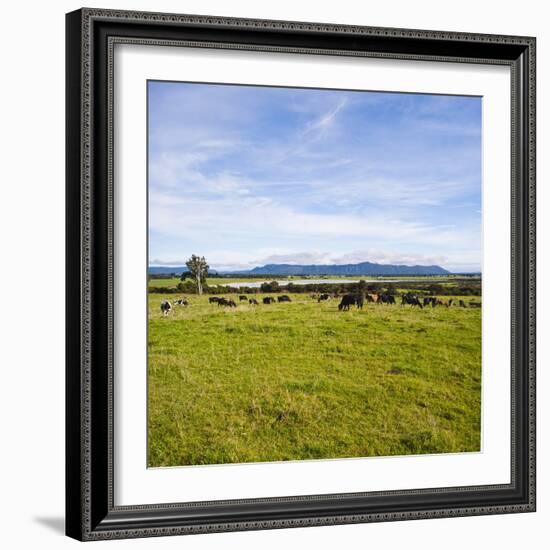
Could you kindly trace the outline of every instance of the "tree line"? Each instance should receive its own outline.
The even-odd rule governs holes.
[[[356,283],[329,283],[295,284],[291,282],[281,286],[275,281],[263,283],[260,287],[214,285],[210,286],[203,283],[201,287],[201,293],[208,294],[266,294],[271,293],[316,294],[324,293],[333,294],[358,293],[388,294],[397,296],[407,292],[414,292],[422,295],[433,296],[459,295],[464,296],[481,296],[481,286],[479,282],[447,285],[431,284],[421,282],[393,283],[386,284],[380,283],[367,283],[363,280]],[[173,287],[149,287],[149,293],[168,294],[197,294],[198,290],[194,280],[186,280]]]

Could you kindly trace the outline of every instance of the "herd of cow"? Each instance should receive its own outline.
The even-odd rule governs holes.
[[[348,311],[352,305],[362,310],[366,298],[367,303],[384,304],[396,304],[396,299],[394,295],[386,294],[350,294],[342,295],[338,308],[339,311]],[[401,305],[407,305],[416,306],[422,309],[429,306],[434,307],[438,306],[451,307],[454,303],[454,298],[444,301],[436,297],[420,297],[413,293],[408,293],[401,296]],[[209,298],[209,303],[225,307],[236,308],[238,304],[232,299],[214,296]],[[292,301],[288,295],[283,295],[276,298],[268,296],[262,299],[263,304],[267,305],[278,302],[290,302]],[[164,300],[160,305],[161,313],[165,316],[169,314],[172,309],[172,305],[168,300]],[[318,295],[311,295],[311,298],[316,299],[318,303],[329,300],[333,297],[329,293],[325,293]],[[249,298],[244,295],[239,295],[239,302],[247,302],[251,305],[259,305],[259,302],[254,298]],[[173,305],[189,306],[188,301],[184,299],[175,300]],[[467,308],[466,303],[462,299],[458,301],[459,307]],[[471,307],[480,307],[481,303],[471,302],[467,305]]]
[[[236,304],[234,300],[228,299],[221,297],[209,297],[209,303],[217,303],[218,306],[236,307]],[[266,304],[274,303],[277,301],[280,302],[291,302],[290,296],[284,295],[280,296],[276,300],[272,297],[263,297],[263,303]],[[247,302],[251,305],[259,305],[259,302],[254,298],[249,299],[246,295],[239,295],[239,301],[242,302],[242,301]]]
[[[428,306],[436,307],[437,306],[451,307],[454,301],[451,297],[447,302],[435,297],[425,297],[422,299],[417,295],[412,293],[408,293],[401,296],[401,305],[407,305],[416,306],[422,309]],[[350,306],[354,305],[358,308],[362,309],[365,301],[365,295],[361,294],[345,294],[337,308],[341,311],[349,310]],[[394,295],[384,294],[366,294],[366,298],[367,302],[381,304],[396,304],[396,299]],[[317,299],[320,301],[330,299],[329,294],[323,294]],[[463,300],[459,300],[459,306],[466,308],[466,304]]]

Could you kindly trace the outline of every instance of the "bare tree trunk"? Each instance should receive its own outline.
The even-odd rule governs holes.
[[[196,277],[197,283],[198,294],[201,295],[202,295],[202,290],[201,277],[200,272],[199,272]]]

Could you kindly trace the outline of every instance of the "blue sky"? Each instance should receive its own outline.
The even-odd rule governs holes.
[[[471,97],[161,82],[149,81],[149,265],[182,265],[192,253],[205,256],[213,268],[221,270],[246,269],[269,263],[355,263],[363,261],[406,264],[437,264],[456,272],[481,271],[481,97]]]

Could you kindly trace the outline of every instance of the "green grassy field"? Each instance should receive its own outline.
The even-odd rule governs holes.
[[[363,310],[337,311],[337,299],[318,304],[307,295],[291,295],[292,303],[253,306],[246,304],[231,309],[208,304],[208,296],[186,296],[190,307],[176,306],[166,318],[161,315],[159,304],[166,298],[173,302],[174,296],[150,295],[149,299],[148,462],[150,467],[187,465],[479,451],[480,447],[481,363],[481,309],[445,308],[419,308],[366,304]]]

